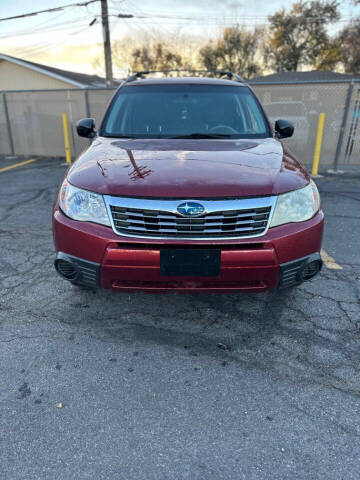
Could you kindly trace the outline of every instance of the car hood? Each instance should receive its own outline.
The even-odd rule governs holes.
[[[119,139],[98,137],[74,164],[68,174],[69,183],[79,187],[104,194],[140,197],[195,198],[258,196],[276,194],[300,188],[308,183],[309,177],[306,171],[278,140],[271,138],[251,140],[153,139]]]

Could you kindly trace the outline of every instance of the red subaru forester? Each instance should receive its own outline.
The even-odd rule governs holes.
[[[79,120],[77,127],[78,135],[94,139],[91,145],[69,169],[56,198],[53,215],[53,229],[56,252],[55,268],[61,276],[77,285],[93,288],[100,287],[126,292],[134,291],[159,292],[258,292],[297,285],[320,272],[322,264],[320,253],[323,229],[323,219],[318,190],[306,171],[279,140],[292,135],[294,129],[290,121],[278,120],[273,131],[266,114],[251,88],[235,75],[227,73],[227,79],[193,77],[171,78],[144,78],[143,72],[132,76],[120,86],[111,101],[97,132],[93,119]]]

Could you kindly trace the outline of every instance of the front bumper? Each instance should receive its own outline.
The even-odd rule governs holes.
[[[74,266],[74,274],[68,279],[76,283],[95,288],[99,287],[128,292],[141,290],[151,293],[162,293],[172,291],[194,293],[203,291],[221,293],[242,292],[246,293],[259,292],[295,285],[302,282],[306,276],[302,274],[310,261],[317,262],[321,269],[320,253],[323,229],[323,215],[321,211],[309,221],[296,224],[289,224],[269,229],[265,236],[249,239],[202,241],[138,239],[118,236],[109,228],[94,224],[74,221],[65,216],[60,210],[54,209],[53,228],[55,246],[58,253],[56,262],[67,260]],[[160,249],[170,247],[195,248],[200,247],[221,248],[221,261],[220,274],[215,277],[184,277],[162,276],[160,270]]]

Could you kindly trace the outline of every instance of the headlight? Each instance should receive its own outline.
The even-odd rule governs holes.
[[[300,222],[305,221],[313,217],[320,207],[320,198],[318,190],[314,182],[310,179],[310,183],[306,187],[287,193],[278,195],[273,216],[271,222],[270,227],[274,227],[280,225],[293,222]]]
[[[102,194],[92,192],[75,187],[68,183],[66,179],[65,179],[60,189],[59,196],[59,205],[63,212],[69,217],[75,220],[93,222],[108,226],[111,226]]]

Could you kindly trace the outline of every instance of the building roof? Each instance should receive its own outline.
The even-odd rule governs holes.
[[[312,70],[314,71],[300,72],[296,71],[286,72],[281,72],[264,76],[253,78],[249,80],[249,83],[260,83],[277,82],[281,83],[296,82],[315,82],[338,81],[347,81],[353,78],[359,79],[360,75],[356,75],[346,74],[330,71]]]
[[[65,82],[75,87],[81,88],[92,87],[106,87],[105,79],[96,75],[91,75],[75,72],[64,70],[33,62],[32,62],[0,53],[0,60],[5,60],[24,67],[36,71]]]

